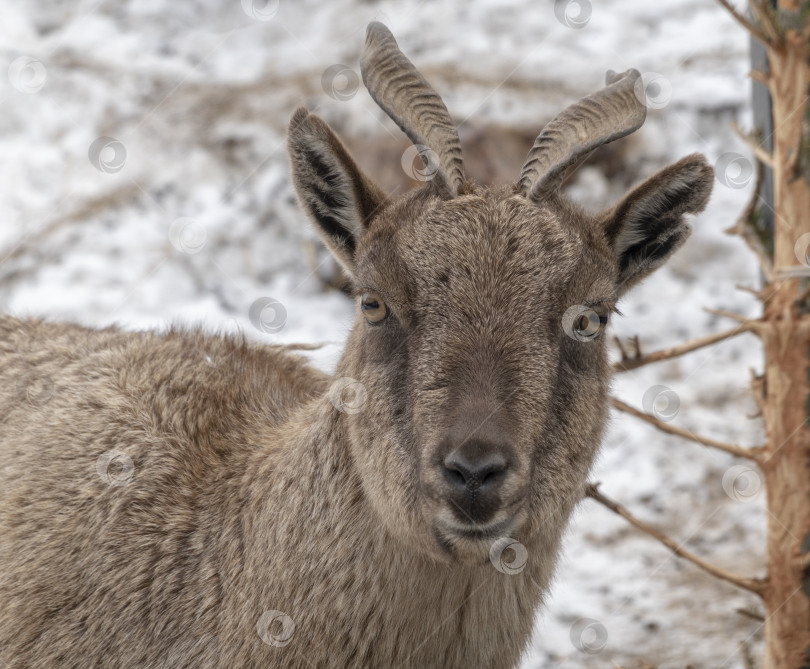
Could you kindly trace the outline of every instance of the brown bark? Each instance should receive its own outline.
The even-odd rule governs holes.
[[[766,669],[794,669],[807,666],[806,652],[810,647],[810,601],[802,588],[804,576],[800,548],[810,528],[810,433],[807,422],[810,399],[810,316],[796,301],[802,290],[802,279],[783,270],[805,263],[804,256],[797,257],[794,247],[801,236],[810,232],[810,189],[806,175],[800,174],[799,163],[810,78],[808,37],[789,30],[781,42],[767,45],[771,73],[769,85],[773,100],[774,140],[773,162],[775,195],[774,254],[774,281],[765,297],[762,336],[765,352],[764,398],[761,403],[768,437],[761,463],[767,492],[768,517],[767,544],[768,579],[763,594],[766,611]],[[794,3],[780,1],[780,10]]]

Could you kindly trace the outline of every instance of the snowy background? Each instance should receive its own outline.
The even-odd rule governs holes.
[[[441,0],[436,2],[188,0],[3,1],[0,20],[0,310],[101,326],[116,323],[126,328],[161,328],[172,322],[198,323],[210,330],[242,330],[260,341],[326,343],[312,358],[327,371],[334,365],[353,319],[352,305],[337,289],[334,265],[323,252],[292,196],[284,144],[287,119],[300,103],[326,118],[388,190],[415,186],[399,163],[407,142],[356,82],[366,23],[375,18],[388,23],[402,47],[443,95],[459,126],[470,173],[495,181],[514,180],[535,134],[563,106],[601,87],[606,69],[643,71],[651,111],[643,130],[598,154],[575,174],[568,191],[591,209],[612,203],[636,181],[688,153],[702,151],[713,164],[726,152],[748,153],[728,128],[732,120],[750,128],[747,35],[711,0],[596,0],[568,5],[550,0]],[[741,667],[737,644],[743,640],[760,649],[762,624],[738,608],[760,614],[755,598],[707,576],[592,501],[584,500],[569,531],[553,595],[539,619],[525,667]],[[630,416],[615,414],[593,477],[605,492],[703,557],[740,574],[762,575],[766,515],[757,475],[730,456],[664,434]],[[757,285],[757,266],[739,239],[723,234],[744,207],[754,183],[743,174],[731,174],[716,187],[708,210],[694,220],[694,236],[669,264],[626,298],[612,333],[624,338],[637,333],[646,352],[735,325],[703,311],[710,306],[756,315],[756,302],[734,284]],[[675,391],[681,405],[671,424],[741,445],[758,444],[764,439],[747,390],[749,369],[762,367],[757,342],[748,334],[684,357],[616,377],[615,394],[640,409],[647,389],[661,384]],[[249,307],[263,297],[283,304],[283,329],[265,334],[251,324]]]

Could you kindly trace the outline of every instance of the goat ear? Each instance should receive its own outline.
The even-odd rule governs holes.
[[[713,186],[713,169],[701,154],[693,154],[661,170],[634,189],[603,217],[604,229],[616,255],[618,267],[617,291],[620,295],[660,266],[685,242],[692,230],[683,215],[698,213],[705,208]]]
[[[331,251],[349,273],[353,275],[355,247],[370,218],[385,198],[383,191],[363,174],[339,139],[322,119],[301,107],[293,114],[288,131],[288,152],[291,160],[292,180],[300,202]]]

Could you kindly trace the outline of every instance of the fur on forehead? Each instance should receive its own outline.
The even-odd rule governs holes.
[[[421,286],[428,289],[463,269],[470,277],[484,273],[496,275],[504,282],[513,276],[519,281],[521,275],[546,285],[568,284],[578,292],[590,290],[578,286],[596,271],[607,278],[601,296],[609,296],[612,271],[610,246],[590,217],[565,199],[554,197],[539,205],[516,193],[511,186],[487,188],[465,184],[466,193],[451,199],[439,198],[428,187],[418,190],[390,203],[374,218],[358,243],[355,286],[359,293],[368,288],[387,291],[389,299],[408,303]]]

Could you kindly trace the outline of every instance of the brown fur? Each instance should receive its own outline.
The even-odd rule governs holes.
[[[140,667],[158,669],[233,667],[515,667],[530,638],[534,616],[549,585],[562,532],[579,497],[604,428],[609,377],[604,336],[581,342],[566,331],[565,312],[575,304],[608,313],[625,290],[664,261],[689,234],[683,215],[703,208],[711,186],[711,171],[701,157],[690,157],[650,180],[603,216],[589,217],[559,195],[534,204],[514,187],[484,188],[466,181],[453,198],[432,183],[391,202],[362,174],[324,121],[299,109],[290,127],[290,150],[294,181],[303,206],[351,276],[356,295],[372,290],[384,297],[391,315],[370,326],[360,311],[334,379],[329,379],[283,349],[177,329],[163,334],[93,331],[70,325],[0,317],[0,659],[9,667]],[[477,510],[485,520],[467,518],[446,485],[443,458],[471,439],[498,445],[510,462],[497,489]],[[282,611],[296,626],[286,645],[267,644],[256,629],[266,611]],[[495,567],[490,550],[504,536],[525,548],[526,566],[513,575]],[[336,379],[359,380],[368,396],[359,412],[340,411],[333,404]],[[129,480],[114,486],[97,472],[99,459],[112,450],[126,454],[134,466]]]

